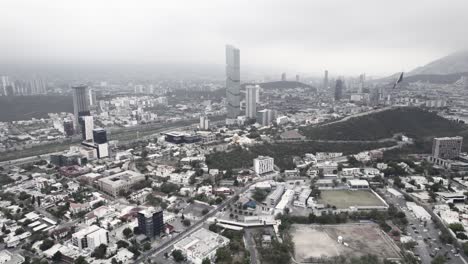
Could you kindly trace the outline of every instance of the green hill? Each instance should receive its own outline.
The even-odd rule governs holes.
[[[295,167],[293,163],[293,156],[302,156],[307,153],[324,152],[342,152],[345,154],[354,154],[366,150],[370,150],[394,145],[394,142],[368,143],[331,143],[309,142],[304,142],[296,143],[292,142],[290,143],[286,143],[264,144],[253,146],[247,149],[243,149],[239,147],[234,148],[229,151],[217,152],[207,155],[206,162],[209,168],[215,168],[224,170],[228,169],[245,168],[249,168],[253,166],[253,159],[261,155],[273,157],[277,166],[282,169],[292,169]]]
[[[467,126],[451,121],[439,116],[435,113],[426,111],[418,108],[408,108],[400,108],[388,110],[354,118],[341,122],[319,127],[310,126],[301,129],[302,134],[312,139],[343,140],[375,140],[392,137],[395,133],[403,133],[410,137],[420,139],[427,139],[439,136],[451,136],[467,134]]]

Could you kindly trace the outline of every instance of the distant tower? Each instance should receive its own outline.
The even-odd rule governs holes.
[[[0,92],[2,95],[7,96],[8,94],[7,88],[10,84],[10,81],[8,76],[1,76],[1,83],[0,81],[1,87],[0,85],[1,90]]]
[[[325,89],[327,89],[329,85],[328,82],[329,82],[328,75],[328,70],[325,70],[324,74],[323,87]]]
[[[297,74],[295,77],[296,82],[299,82],[300,80],[300,76]]]
[[[365,84],[365,73],[364,73],[360,75],[359,78],[359,93],[363,93],[364,88]]]
[[[227,118],[236,118],[240,113],[240,50],[232,46],[228,45],[226,47],[226,87],[227,109]]]
[[[335,91],[334,95],[335,101],[340,101],[342,99],[343,93],[343,81],[340,79],[339,78],[336,82]]]
[[[210,121],[208,117],[204,116],[200,116],[200,122],[199,126],[200,130],[209,130],[210,126]]]
[[[257,86],[248,85],[247,87],[246,85],[246,117],[251,119],[256,118],[256,112],[257,114],[256,107],[256,102],[257,90],[260,88]]]
[[[83,116],[90,116],[89,99],[88,87],[85,85],[79,85],[81,86],[76,86],[72,87],[73,91],[73,101],[74,111],[75,121],[74,125],[76,130],[79,123],[79,118]]]
[[[88,97],[89,102],[89,105],[92,106],[96,106],[97,104],[96,95],[96,91],[93,89],[88,89],[88,93],[89,99]]]
[[[281,76],[281,81],[286,81],[286,73],[282,73]]]

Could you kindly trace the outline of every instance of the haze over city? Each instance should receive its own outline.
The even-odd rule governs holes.
[[[468,143],[468,68],[467,1],[293,0],[220,0],[116,1],[6,0],[0,4],[0,186],[0,264],[428,264],[468,264]]]
[[[0,30],[3,40],[0,44],[0,55],[3,64],[20,64],[110,65],[114,64],[153,65],[222,65],[224,44],[231,43],[242,49],[242,63],[246,67],[269,73],[284,71],[292,71],[310,75],[320,74],[325,68],[336,74],[347,75],[365,72],[370,76],[384,76],[400,71],[408,71],[451,53],[465,49],[468,44],[466,31],[468,2],[463,0],[443,1],[371,1],[307,1],[303,0],[285,1],[179,1],[97,1],[78,1],[71,3],[57,0],[45,1],[19,0],[2,1],[3,14],[0,18]]]

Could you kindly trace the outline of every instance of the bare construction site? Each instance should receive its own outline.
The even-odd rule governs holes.
[[[389,237],[381,231],[377,224],[364,224],[321,225],[308,225],[296,224],[291,227],[291,236],[294,243],[295,255],[296,262],[301,263],[317,263],[323,260],[339,256],[356,257],[371,254],[383,259],[391,258],[392,259],[400,257],[399,249]]]

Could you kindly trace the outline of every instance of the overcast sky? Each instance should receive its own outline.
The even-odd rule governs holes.
[[[224,64],[224,45],[230,43],[240,48],[242,65],[272,68],[292,74],[298,72],[305,74],[321,73],[325,68],[335,74],[345,75],[365,72],[369,75],[380,75],[409,70],[452,52],[468,47],[468,34],[466,30],[468,23],[468,0],[462,0],[303,0],[234,0],[230,1],[214,0],[170,0],[166,1],[152,0],[81,0],[77,1],[57,0],[1,0],[0,5],[0,61],[11,63],[69,63],[192,64]]]

